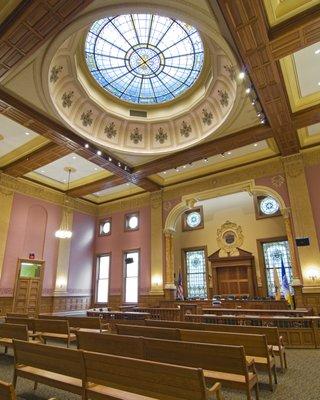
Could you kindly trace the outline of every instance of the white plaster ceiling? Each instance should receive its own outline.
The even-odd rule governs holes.
[[[312,136],[320,134],[320,123],[316,123],[318,124],[314,124],[307,127],[308,133],[311,137]]]
[[[70,182],[73,182],[78,180],[99,173],[105,170],[91,162],[81,157],[74,153],[72,153],[59,159],[36,170],[34,172],[39,175],[57,181],[61,183],[66,183],[68,178],[68,173],[64,169],[67,167],[73,167],[76,171],[71,173]]]
[[[267,141],[264,140],[256,143],[238,148],[227,152],[194,162],[190,164],[186,164],[181,166],[177,166],[177,169],[171,169],[160,173],[157,175],[164,179],[166,178],[178,175],[182,175],[187,172],[192,171],[213,165],[221,163],[244,156],[260,152],[262,150],[269,148]]]
[[[303,97],[320,91],[320,42],[319,42],[294,53],[294,58],[298,80],[299,87],[301,96]]]
[[[0,114],[0,157],[6,155],[27,143],[39,136],[29,129],[28,129],[8,118]]]
[[[132,192],[138,190],[140,191],[142,189],[137,186],[129,182],[127,183],[110,188],[94,193],[94,196],[101,197],[117,193],[132,191]]]

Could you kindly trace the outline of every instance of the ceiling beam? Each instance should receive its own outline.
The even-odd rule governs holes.
[[[53,143],[48,143],[42,147],[23,157],[5,166],[1,169],[7,174],[16,177],[20,177],[26,174],[69,154],[70,154],[70,150],[67,148],[57,144]]]
[[[268,29],[265,12],[262,1],[252,0],[217,0],[244,63],[247,69],[271,128],[275,139],[280,151],[283,156],[293,154],[299,152],[300,146],[297,134],[291,119],[291,111],[284,86],[277,65],[277,61],[273,56],[268,35]]]
[[[163,157],[134,168],[134,174],[138,179],[170,169],[216,155],[241,147],[261,141],[272,137],[273,133],[270,127],[260,125],[255,127],[243,130],[214,140],[209,142],[205,142],[195,146],[178,152],[174,154]]]
[[[293,123],[296,129],[298,129],[312,125],[318,123],[320,123],[320,104],[313,106],[303,110],[296,112],[292,114]]]
[[[115,157],[111,153],[99,148],[91,142],[87,148],[86,146],[89,142],[61,124],[23,102],[23,101],[13,96],[7,91],[0,87],[0,113],[39,134],[49,139],[53,142],[65,148],[70,152],[73,152],[97,165],[130,182],[142,187],[143,189],[151,191],[160,190],[161,186],[148,180],[141,181],[132,174],[132,168]],[[102,151],[100,155],[97,154],[98,151]]]
[[[0,79],[2,79],[22,62],[35,52],[39,47],[66,27],[73,19],[78,14],[94,0],[60,1],[32,0],[25,0],[0,24]]]
[[[86,195],[91,194],[117,186],[121,185],[127,182],[126,178],[116,176],[113,176],[105,178],[71,189],[66,193],[70,196],[73,197],[81,197]]]
[[[270,40],[270,48],[274,59],[278,59],[282,58],[320,41],[320,4],[318,4],[301,13],[269,29],[268,35]]]

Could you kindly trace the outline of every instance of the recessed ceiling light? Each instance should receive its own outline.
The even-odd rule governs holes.
[[[166,174],[168,172],[164,171],[163,174]]]
[[[89,144],[87,142],[84,146],[85,148],[89,148]]]
[[[315,50],[315,54],[317,55],[320,54],[320,49],[316,49],[318,50]]]
[[[186,165],[184,165],[183,167],[185,170],[186,166]]]
[[[176,172],[179,172],[179,168],[177,167],[175,168]]]
[[[110,157],[108,157],[108,161],[111,162],[112,162],[112,158]]]
[[[45,173],[45,171],[43,170],[41,170],[41,173]]]
[[[100,192],[96,192],[96,195],[100,195]]]
[[[130,182],[126,183],[127,186],[131,185],[130,184]]]
[[[251,91],[251,89],[249,86],[246,90],[246,92],[248,95]]]
[[[245,74],[242,70],[238,75],[238,79],[243,80],[245,78]]]
[[[99,169],[96,167],[93,169],[96,171]]]
[[[99,150],[96,152],[98,156],[101,156],[102,154],[103,153]]]
[[[231,155],[231,151],[228,151],[227,154],[230,155]]]
[[[72,159],[76,159],[76,156],[73,156]]]
[[[66,182],[66,179],[63,179],[63,182]]]
[[[319,87],[320,86],[320,82],[318,82]]]
[[[256,143],[254,143],[254,147],[257,147],[259,145]]]
[[[204,162],[208,162],[208,158],[204,158]]]
[[[31,134],[29,132],[25,132],[25,136],[26,134],[27,136]]]

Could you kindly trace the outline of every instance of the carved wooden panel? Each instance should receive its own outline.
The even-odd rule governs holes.
[[[274,59],[279,59],[300,50],[305,47],[311,45],[320,41],[320,4],[319,4],[291,18],[276,26],[269,31],[270,45],[272,53]]]
[[[32,0],[28,1],[24,1],[0,26],[0,78],[4,76],[18,64],[29,56],[47,40],[67,26],[74,17],[79,12],[92,2],[92,0],[79,0],[75,1],[55,0],[45,1],[47,0]]]
[[[266,18],[262,4],[262,2],[254,0],[218,0],[219,5],[236,44],[254,85],[268,120],[273,130],[275,139],[282,155],[287,155],[295,153],[299,151],[299,141],[291,119],[290,107],[287,99],[285,90],[276,61],[272,53],[268,36],[268,28],[266,24]]]

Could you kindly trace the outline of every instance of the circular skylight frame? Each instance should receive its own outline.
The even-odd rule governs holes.
[[[94,80],[108,93],[123,101],[139,105],[160,105],[176,99],[189,90],[198,79],[202,71],[204,63],[204,49],[203,42],[199,33],[194,27],[179,20],[152,14],[125,14],[112,17],[106,17],[95,22],[91,25],[85,40],[85,57],[87,66]],[[105,39],[107,33],[109,40]],[[125,28],[130,29],[125,32]]]

